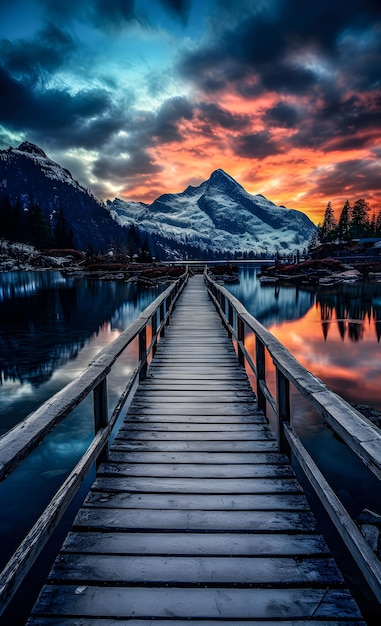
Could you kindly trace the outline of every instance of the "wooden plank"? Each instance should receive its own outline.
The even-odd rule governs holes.
[[[169,413],[169,409],[167,415],[159,414],[155,414],[155,412],[150,412],[146,410],[140,412],[133,407],[131,407],[125,421],[125,425],[127,428],[130,421],[138,421],[142,423],[147,422],[154,425],[157,422],[169,422],[179,424],[197,424],[214,425],[218,424],[222,425],[235,423],[248,425],[253,424],[267,424],[267,422],[262,414],[258,413],[250,413],[235,415],[231,413],[218,415],[213,413],[205,414],[197,408],[194,414],[185,414]]]
[[[192,390],[187,393],[183,391],[167,390],[151,390],[148,399],[146,394],[138,393],[136,397],[136,402],[146,402],[147,404],[162,403],[183,403],[202,404],[206,405],[212,403],[242,403],[246,402],[254,405],[254,399],[251,392],[242,390],[238,390],[233,393],[209,390],[198,390],[192,394]]]
[[[208,365],[202,359],[199,363],[193,358],[190,362],[188,358],[180,358],[173,354],[169,357],[166,352],[161,355],[159,351],[155,357],[155,361],[151,362],[150,369],[155,372],[157,368],[162,370],[168,366],[171,370],[178,366],[185,370],[195,368],[197,366],[203,369],[208,369]],[[221,374],[227,374],[228,368],[232,373],[232,363],[234,368],[237,368],[236,356],[234,352],[223,358],[218,358],[218,369]],[[245,370],[242,366],[238,365],[238,374]],[[213,358],[212,354],[208,355]]]
[[[341,585],[343,579],[335,563],[332,558],[298,559],[286,557],[228,557],[198,556],[194,557],[174,556],[136,556],[130,555],[127,559],[122,555],[80,554],[62,554],[60,559],[55,562],[49,578],[61,583],[78,581],[82,584],[110,584],[137,585],[141,584],[156,585],[199,585],[218,586],[228,584],[233,580],[236,586],[243,585],[260,586],[267,585],[296,585],[308,582],[311,586],[319,584],[332,585]]]
[[[198,510],[114,509],[89,507],[82,507],[75,519],[73,527],[77,530],[81,528],[102,530],[135,530],[140,531],[144,530],[183,531],[207,531],[220,532],[224,531],[239,532],[316,532],[316,523],[311,513],[302,511],[206,511]]]
[[[185,415],[198,416],[233,416],[241,419],[245,416],[258,416],[258,412],[255,406],[250,403],[240,403],[238,406],[232,403],[220,404],[216,402],[200,405],[196,405],[193,403],[172,403],[164,408],[163,403],[140,403],[134,402],[130,411],[130,415],[166,415],[164,416],[176,415],[181,416]]]
[[[151,431],[147,430],[141,431],[128,429],[120,430],[116,438],[117,441],[169,441],[189,441],[194,442],[201,441],[205,441],[205,432],[201,431],[185,432],[179,431],[159,430]],[[242,433],[233,431],[217,431],[215,430],[208,433],[208,441],[242,441]],[[246,434],[245,441],[258,441],[269,440],[274,441],[274,436],[266,426],[261,429],[249,429]]]
[[[281,510],[306,511],[310,509],[304,495],[296,494],[265,494],[245,495],[185,494],[177,494],[175,499],[171,494],[115,492],[110,484],[106,488],[101,481],[89,493],[84,503],[87,507],[92,506],[106,508],[132,508],[136,509],[140,508],[159,509],[164,510],[168,509],[223,510],[272,510]]]
[[[78,626],[152,626],[152,619],[140,619],[136,620],[132,619],[117,619],[99,618],[93,617],[89,619],[81,617],[81,620]],[[45,618],[40,616],[37,619],[29,618],[27,626],[73,626],[73,617],[51,617]],[[366,626],[365,622],[357,620],[353,621],[348,621],[345,617],[344,619],[332,617],[331,619],[325,619],[317,621],[308,619],[308,626],[355,626]],[[167,620],[160,619],[160,626],[189,626],[189,619],[182,620],[174,619]],[[221,623],[217,620],[203,619],[202,620],[192,619],[192,626],[217,626]],[[224,626],[248,626],[248,621],[232,620],[224,620]],[[270,620],[263,621],[259,620],[255,620],[255,626],[280,626],[278,621],[275,622]],[[282,626],[302,626],[305,622],[298,620],[282,620]]]
[[[167,588],[115,587],[64,585],[57,587],[47,585],[43,590],[36,604],[34,611],[35,618],[40,613],[77,616],[100,617],[109,617],[110,611],[121,618],[156,618],[210,619],[218,619],[222,616],[226,619],[267,619],[334,618],[339,615],[343,618],[361,617],[349,591],[306,588],[274,589],[251,588],[247,589],[229,588],[216,589],[208,588]]]
[[[290,465],[278,462],[274,463],[260,463],[258,458],[256,463],[235,463],[233,464],[205,462],[192,462],[194,461],[180,463],[172,462],[162,462],[154,465],[150,465],[146,462],[142,463],[129,463],[121,455],[117,461],[113,461],[110,459],[99,467],[97,472],[98,476],[112,475],[129,477],[134,476],[155,476],[170,477],[179,476],[193,478],[220,478],[224,479],[249,478],[281,478],[290,477],[295,478],[295,474]]]
[[[62,552],[104,553],[129,555],[127,554],[218,555],[285,556],[299,556],[310,557],[314,555],[329,556],[329,551],[327,545],[320,534],[244,533],[201,533],[119,532],[89,532],[83,531],[69,533],[62,548]]]
[[[259,432],[264,428],[265,421],[261,420],[258,424],[253,423],[227,422],[222,423],[218,421],[206,424],[202,422],[190,423],[179,422],[178,420],[170,422],[165,421],[155,422],[129,419],[124,422],[120,428],[119,432],[149,431],[194,432],[199,433],[201,432],[205,433],[220,432],[241,433],[241,437],[252,432]],[[265,431],[268,428],[266,424]]]
[[[265,451],[269,452],[278,450],[276,442],[272,440],[258,441],[236,441],[232,442],[224,441],[199,441],[195,442],[181,441],[166,441],[157,442],[151,441],[147,442],[139,441],[125,441],[115,439],[113,445],[113,449],[118,450],[132,450],[137,449],[150,451],[169,452],[191,452],[189,451],[202,452],[257,452]]]
[[[219,392],[223,391],[225,393],[229,391],[233,392],[238,391],[245,391],[251,394],[252,392],[248,381],[234,381],[236,380],[217,381],[187,382],[185,378],[181,382],[177,381],[159,382],[156,378],[154,383],[150,381],[143,386],[141,386],[141,391],[155,392],[159,391],[164,392],[172,391],[173,392]]]
[[[113,483],[111,489],[125,492],[174,493],[178,494],[183,493],[226,494],[265,493],[300,493],[302,490],[296,478],[205,478],[201,480],[198,478],[152,477],[148,476],[144,477],[124,477],[116,476],[112,478],[98,478],[94,484],[97,489],[100,484],[105,485]]]
[[[112,446],[109,456],[110,462],[117,462],[121,460],[125,462],[154,464],[165,463],[187,464],[192,463],[196,464],[200,463],[205,464],[229,464],[232,466],[236,464],[255,464],[260,463],[281,464],[288,463],[286,456],[277,452],[259,452],[255,453],[245,452],[237,452],[231,453],[219,452],[209,452],[206,454],[198,452],[161,452],[139,451],[121,451]]]

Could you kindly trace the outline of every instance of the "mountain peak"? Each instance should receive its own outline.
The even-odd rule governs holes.
[[[25,152],[31,154],[35,154],[42,157],[47,158],[45,153],[41,148],[30,142],[26,141],[21,143],[17,149],[22,152]]]
[[[230,189],[235,191],[239,189],[243,189],[242,185],[241,185],[231,176],[221,169],[217,169],[219,170],[214,170],[210,176],[209,181],[208,179],[208,184],[216,185],[218,187],[222,187]]]
[[[209,181],[212,182],[220,182],[220,181],[233,183],[236,184],[238,183],[228,174],[222,169],[218,169],[214,171],[213,171],[210,177]]]

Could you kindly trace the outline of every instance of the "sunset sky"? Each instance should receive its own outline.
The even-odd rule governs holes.
[[[76,179],[101,199],[118,197],[149,202],[162,193],[183,191],[188,184],[199,185],[213,170],[221,167],[252,193],[261,193],[274,202],[304,211],[316,222],[321,220],[328,200],[339,214],[346,197],[352,202],[363,196],[377,213],[381,207],[381,2],[371,0],[321,0],[313,3],[297,0],[0,0],[0,148],[16,147],[24,139],[40,145],[51,158],[68,168]]]

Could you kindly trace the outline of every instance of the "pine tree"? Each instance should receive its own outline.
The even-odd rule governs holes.
[[[372,217],[369,223],[369,233],[368,233],[370,237],[374,237],[376,234],[376,216],[375,212],[373,212]]]
[[[0,199],[0,237],[11,240],[14,238],[11,235],[13,219],[13,208],[7,196]]]
[[[73,239],[73,233],[72,229],[65,219],[62,209],[56,214],[55,219],[54,230],[53,234],[54,238],[55,246],[62,249],[67,248],[74,248]]]
[[[370,208],[368,204],[364,199],[361,198],[354,203],[352,211],[351,232],[353,238],[359,238],[367,235],[369,228],[369,222],[368,215]]]
[[[46,248],[50,248],[52,245],[52,239],[48,223],[42,211],[38,205],[35,204],[29,207],[27,217],[27,242],[39,249]]]
[[[348,241],[351,237],[351,228],[352,210],[350,204],[348,200],[346,200],[339,218],[338,227],[338,238],[344,240]]]
[[[325,212],[324,217],[323,223],[320,229],[319,236],[321,242],[324,243],[332,241],[336,238],[337,234],[337,223],[332,206],[331,202],[328,202]]]
[[[378,238],[379,237],[381,236],[381,210],[380,210],[377,217],[376,222],[376,230],[375,234]]]

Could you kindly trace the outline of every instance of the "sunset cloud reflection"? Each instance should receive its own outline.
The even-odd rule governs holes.
[[[377,340],[374,318],[367,318],[361,321],[355,320],[355,326],[361,329],[360,333],[356,333],[356,337],[362,336],[360,340],[354,340],[349,331],[351,320],[346,320],[342,323],[346,331],[343,338],[340,333],[339,324],[333,309],[331,320],[327,323],[325,339],[321,320],[322,312],[320,304],[309,310],[305,316],[296,321],[285,322],[271,326],[269,330],[283,343],[303,366],[321,379],[330,387],[349,401],[368,404],[381,411],[381,400],[379,390],[381,382],[381,370],[380,345]]]

